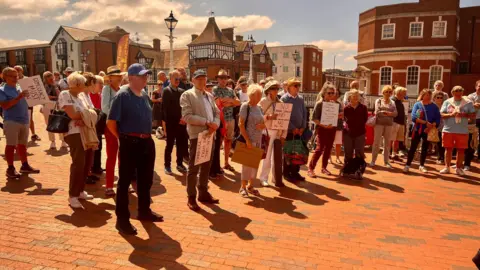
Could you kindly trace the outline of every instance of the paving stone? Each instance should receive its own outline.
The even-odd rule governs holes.
[[[464,220],[452,219],[443,218],[440,220],[436,220],[436,222],[441,223],[451,224],[461,226],[468,226],[477,225],[477,222],[473,221]]]
[[[384,238],[377,238],[377,241],[380,241],[385,243],[389,243],[402,245],[415,246],[421,245],[426,243],[424,239],[419,239],[404,237],[399,236],[385,235]]]

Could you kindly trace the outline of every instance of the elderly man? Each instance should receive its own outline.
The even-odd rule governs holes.
[[[220,70],[217,76],[218,85],[213,88],[213,94],[216,100],[220,103],[223,110],[224,118],[226,127],[226,134],[224,140],[224,148],[225,162],[224,169],[234,172],[235,170],[229,163],[229,157],[235,130],[234,107],[240,106],[240,100],[236,96],[234,92],[226,86],[227,82],[230,77],[225,70]]]
[[[443,98],[444,103],[449,97],[448,93],[443,91],[444,85],[443,81],[439,80],[437,80],[434,84],[434,90],[432,94],[432,96],[435,96],[438,91],[439,93],[439,91],[444,93]]]
[[[292,78],[287,81],[286,86],[288,92],[282,96],[281,101],[285,103],[293,104],[288,131],[286,139],[287,141],[292,140],[297,136],[302,136],[305,129],[307,125],[307,109],[306,109],[303,97],[298,95],[301,82],[295,78]],[[284,178],[288,181],[305,181],[305,178],[299,174],[300,166],[296,165],[288,165],[284,158],[284,163],[283,174]]]
[[[192,83],[188,81],[187,73],[186,72],[185,68],[179,68],[177,69],[180,73],[181,74],[179,87],[185,90],[185,91],[190,89],[194,87],[193,86]]]
[[[196,187],[198,187],[198,201],[205,203],[218,204],[219,200],[212,197],[208,190],[208,183],[211,160],[195,166],[195,160],[197,149],[198,135],[206,130],[210,133],[214,132],[218,129],[220,122],[220,112],[214,101],[214,97],[206,91],[206,73],[202,70],[195,70],[193,82],[195,87],[183,93],[180,99],[180,104],[182,108],[182,116],[187,125],[187,129],[190,140],[190,158],[187,177],[187,186],[188,202],[187,206],[194,211],[201,210],[196,201],[197,193]],[[197,176],[200,170],[200,177]]]
[[[116,228],[121,233],[134,236],[137,232],[130,222],[130,213],[128,208],[129,202],[129,188],[132,179],[137,179],[138,209],[138,219],[142,221],[159,222],[163,221],[163,217],[152,212],[150,208],[151,199],[150,196],[150,190],[153,182],[155,157],[155,145],[151,137],[152,123],[152,109],[149,100],[148,94],[143,90],[147,83],[147,75],[151,74],[151,71],[146,69],[142,64],[133,64],[128,68],[129,86],[119,91],[115,96],[112,103],[110,113],[108,117],[107,126],[111,133],[120,140],[120,150],[119,157],[121,165],[119,168],[119,178],[117,186],[116,212],[117,218]]]
[[[64,71],[64,75],[65,75],[63,79],[59,81],[59,86],[61,90],[65,90],[69,88],[67,80],[67,77],[74,72],[74,69],[70,67],[67,67]]]
[[[170,82],[167,77],[166,73],[163,71],[161,71],[157,73],[157,80],[163,82],[163,86],[164,88],[169,86]]]
[[[40,171],[31,167],[28,162],[26,146],[28,139],[29,117],[28,106],[24,97],[28,96],[28,92],[23,92],[17,88],[18,78],[17,70],[7,67],[2,72],[5,83],[4,85],[0,87],[0,105],[3,109],[4,125],[4,133],[6,138],[5,157],[7,161],[8,167],[6,171],[6,177],[16,179],[20,178],[20,174],[16,170],[14,166],[14,154],[16,149],[17,153],[20,158],[22,165],[20,169],[20,173],[39,173]]]
[[[163,105],[162,109],[163,113],[163,118],[165,122],[165,126],[167,131],[167,135],[164,160],[165,174],[172,175],[171,164],[171,156],[174,145],[176,145],[177,150],[176,155],[177,170],[181,173],[186,173],[187,170],[183,164],[183,156],[188,150],[188,139],[185,122],[182,118],[182,110],[180,106],[180,98],[185,90],[179,87],[181,74],[178,70],[176,70],[170,73],[170,85],[163,89]]]

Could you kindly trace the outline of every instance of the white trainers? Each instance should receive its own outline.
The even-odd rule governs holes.
[[[76,208],[79,209],[79,208],[83,209],[83,205],[80,202],[78,197],[70,197],[69,200],[69,204],[72,208]]]
[[[470,171],[470,166],[464,166],[464,169],[462,170],[466,171]]]
[[[452,165],[451,166],[452,169],[457,169],[457,168],[456,164]]]
[[[463,169],[457,168],[456,170],[456,174],[460,176],[465,176],[465,173]]]
[[[50,147],[51,151],[53,149],[56,149],[56,145],[55,142],[51,142]]]
[[[261,183],[263,187],[268,187],[269,185],[268,180],[261,180]]]
[[[443,169],[438,173],[443,174],[449,174],[450,172],[450,168],[447,167]]]
[[[89,195],[86,191],[84,191],[80,193],[79,199],[88,200],[92,200],[94,198],[93,195]]]
[[[389,163],[386,163],[385,166],[386,168],[391,169],[394,167]]]
[[[421,166],[420,165],[419,170],[424,173],[428,173],[428,170],[423,166]]]
[[[405,166],[403,170],[404,173],[408,173],[410,168],[410,166]]]
[[[61,147],[64,148],[68,148],[68,144],[64,141],[62,141]]]

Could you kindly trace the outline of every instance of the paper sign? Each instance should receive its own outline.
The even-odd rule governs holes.
[[[330,102],[323,102],[322,105],[322,112],[320,124],[327,126],[332,125],[330,126],[337,127],[338,123],[339,109],[339,105],[338,103]]]
[[[195,161],[194,165],[196,166],[211,160],[212,149],[213,143],[214,133],[208,134],[208,130],[199,134],[198,137],[196,152]]]
[[[264,151],[263,150],[259,148],[253,147],[250,149],[247,148],[245,143],[239,142],[237,142],[236,145],[234,153],[232,158],[232,162],[238,163],[246,166],[251,168],[258,169],[261,161],[262,157]]]
[[[407,116],[409,113],[409,103],[407,100],[406,102],[402,102],[404,107],[405,113]]]
[[[271,129],[276,130],[287,130],[289,125],[293,104],[285,103],[276,103],[275,106],[274,114],[277,114],[277,119],[272,121],[272,125]]]
[[[21,79],[18,82],[22,91],[28,93],[28,97],[25,98],[29,107],[33,107],[33,106],[45,104],[50,102],[42,81],[39,75],[35,76]]]

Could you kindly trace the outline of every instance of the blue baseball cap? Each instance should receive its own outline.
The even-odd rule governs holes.
[[[147,74],[150,75],[152,74],[152,71],[145,68],[142,64],[136,63],[131,65],[130,65],[128,69],[128,75],[131,76],[142,76]]]

